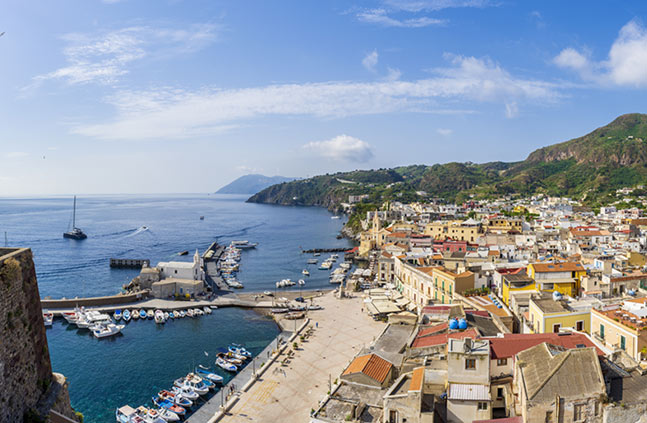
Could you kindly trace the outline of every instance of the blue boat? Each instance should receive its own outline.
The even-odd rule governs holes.
[[[139,315],[140,313],[140,318],[145,319],[147,318],[147,314],[145,310],[143,309],[141,309]]]
[[[153,397],[152,400],[155,405],[159,407],[165,408],[179,415],[183,415],[186,413],[186,409],[180,406],[175,404],[171,401],[167,399],[162,400],[156,397]]]
[[[239,344],[230,344],[227,351],[237,354],[241,355],[245,357],[251,357],[251,353]]]
[[[129,322],[131,319],[131,315],[129,310],[127,308],[123,313],[123,320],[127,322]]]
[[[173,311],[171,311],[170,313],[169,311],[169,316],[171,319],[175,319],[175,315]]]
[[[194,369],[196,373],[203,378],[203,380],[207,379],[215,383],[223,383],[223,377],[214,373],[208,368],[204,366],[200,365]]]

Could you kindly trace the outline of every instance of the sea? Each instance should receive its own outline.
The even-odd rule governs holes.
[[[305,289],[330,288],[328,273],[306,263],[312,255],[300,253],[303,248],[352,248],[348,240],[336,237],[343,225],[345,218],[336,219],[325,209],[310,207],[293,207],[246,203],[247,196],[208,194],[189,195],[139,195],[85,196],[77,198],[76,225],[89,236],[83,241],[64,239],[61,234],[71,226],[73,198],[63,197],[0,199],[0,242],[11,247],[30,247],[33,252],[41,298],[72,298],[115,294],[137,274],[138,270],[109,268],[109,258],[150,259],[152,266],[161,261],[190,261],[196,250],[202,253],[214,240],[225,245],[235,239],[259,243],[257,248],[243,251],[238,279],[245,287],[242,292],[275,291],[275,282],[287,278],[297,280],[303,278],[302,269],[309,268],[311,276],[306,278]],[[123,405],[151,405],[151,397],[162,389],[170,389],[174,380],[186,374],[199,364],[214,368],[215,353],[231,343],[244,344],[254,355],[263,350],[281,332],[273,321],[250,310],[223,308],[200,318],[176,320],[159,326],[151,321],[131,321],[119,336],[98,341],[87,331],[79,330],[58,318],[47,331],[49,351],[54,371],[62,373],[68,378],[72,406],[90,423],[115,422],[115,409]],[[214,369],[229,381],[232,375]],[[189,251],[189,255],[179,256],[181,251]]]

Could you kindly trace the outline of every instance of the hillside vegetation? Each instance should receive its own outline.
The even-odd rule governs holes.
[[[271,186],[255,194],[247,201],[291,205],[314,205],[334,209],[342,202],[347,202],[349,195],[368,194],[367,203],[380,204],[386,201],[411,201],[431,197],[439,197],[451,201],[461,201],[472,196],[476,198],[489,198],[502,195],[543,193],[583,199],[586,203],[594,205],[615,189],[647,182],[647,114],[627,114],[619,117],[609,124],[581,137],[539,149],[531,153],[526,160],[511,163],[495,162],[481,164],[452,162],[446,164],[405,166],[391,169],[363,170],[322,175],[306,179]]]

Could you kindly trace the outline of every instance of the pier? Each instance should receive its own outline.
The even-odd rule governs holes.
[[[350,250],[347,246],[346,248],[318,248],[314,249],[302,250],[302,253],[310,254],[311,253],[344,253]]]
[[[114,258],[110,258],[110,268],[136,268],[141,269],[145,265],[150,268],[150,259],[130,259]]]
[[[225,246],[220,245],[216,242],[213,242],[202,255],[205,273],[205,281],[211,288],[213,293],[224,295],[231,293],[232,289],[227,285],[220,275],[218,267],[218,263],[225,250]]]

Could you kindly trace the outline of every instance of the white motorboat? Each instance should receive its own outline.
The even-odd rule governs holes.
[[[318,263],[318,259],[314,259],[314,258],[312,259],[308,259],[307,262],[309,264],[316,264]]]
[[[205,314],[211,314],[212,312],[211,308],[206,306],[202,308],[204,309],[203,310]]]
[[[194,316],[200,316],[204,315],[204,313],[201,309],[197,308],[194,308],[193,310]]]
[[[75,311],[69,312],[64,312],[62,315],[66,321],[70,324],[75,324],[77,319],[78,319],[80,311],[79,309],[75,309]]]
[[[180,318],[184,318],[186,316],[186,312],[184,310],[180,310],[178,314],[178,315]]]
[[[225,370],[231,372],[235,372],[239,369],[238,368],[237,366],[227,361],[220,357],[219,356],[216,360],[215,364]]]
[[[187,386],[182,387],[176,386],[175,386],[170,390],[177,395],[181,395],[185,398],[190,399],[188,400],[194,401],[199,398],[199,394],[189,387]]]
[[[44,326],[47,327],[51,327],[53,323],[54,314],[50,312],[47,310],[43,310],[42,315],[43,313]]]
[[[168,320],[170,317],[169,313],[165,311],[163,315],[165,320]]]
[[[134,309],[131,315],[131,318],[137,320],[140,318],[140,314],[139,310],[135,309],[135,311]]]
[[[183,378],[177,379],[173,384],[184,391],[187,390],[191,390],[199,395],[203,395],[209,392],[209,388],[203,385],[196,383],[191,378],[185,377],[187,378]]]
[[[241,240],[237,241],[233,241],[231,242],[231,246],[232,246],[239,249],[249,249],[254,248],[259,244],[257,243],[251,243],[247,240]]]
[[[307,269],[303,269],[302,272],[303,275],[308,276],[310,275],[310,273]]]
[[[112,323],[107,325],[102,325],[93,327],[92,331],[93,335],[97,338],[102,338],[106,337],[113,336],[121,332],[125,325],[117,325]]]
[[[150,309],[145,313],[147,314],[147,318],[149,319],[153,319],[154,317],[154,311],[151,309]]]
[[[132,316],[131,315],[129,310],[127,308],[123,313],[123,319],[125,322],[129,322],[130,321]]]
[[[186,316],[189,317],[194,317],[194,313],[192,309],[188,309],[186,312]]]
[[[156,310],[154,314],[154,319],[157,324],[164,324],[166,321],[164,314],[165,313],[160,310]]]
[[[179,421],[182,419],[177,414],[168,409],[164,408],[161,408],[157,410],[159,414],[160,417],[167,422],[174,422]]]
[[[222,383],[224,379],[223,378],[223,377],[214,373],[207,367],[200,365],[194,371],[200,376],[208,379],[215,383]]]
[[[113,313],[113,317],[115,321],[117,321],[121,320],[122,316],[122,311],[119,309],[118,309]]]
[[[305,284],[305,280],[301,279],[298,281],[298,285],[300,286],[304,286]]]

